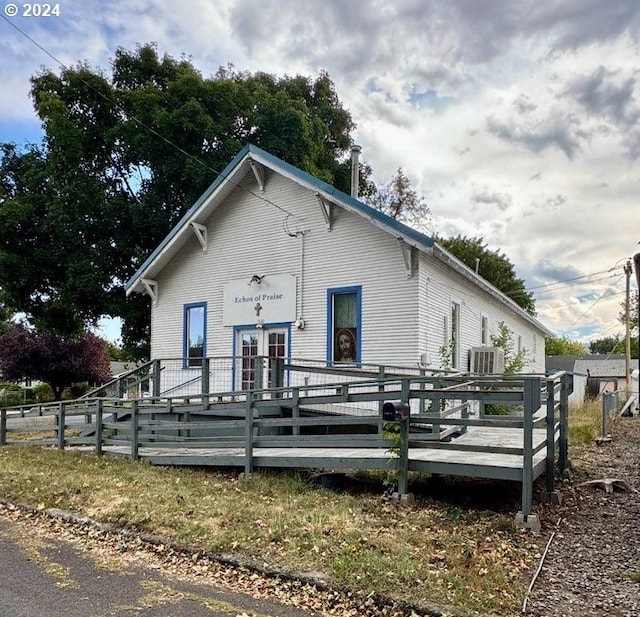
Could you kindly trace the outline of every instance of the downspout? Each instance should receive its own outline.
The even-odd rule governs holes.
[[[296,236],[300,237],[300,267],[299,286],[298,297],[299,295],[297,317],[295,325],[298,329],[304,329],[305,324],[304,319],[304,307],[303,303],[304,293],[304,276],[305,254],[305,231],[297,231]]]

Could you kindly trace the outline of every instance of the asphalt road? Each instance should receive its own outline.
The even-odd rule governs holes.
[[[205,582],[191,582],[145,566],[138,561],[121,560],[113,553],[89,550],[58,534],[42,529],[37,520],[29,521],[4,518],[0,515],[0,616],[5,617],[102,617],[115,616],[172,617],[300,617],[315,614],[217,587]]]

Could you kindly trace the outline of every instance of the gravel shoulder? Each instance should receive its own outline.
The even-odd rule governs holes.
[[[612,428],[611,441],[583,449],[570,455],[574,470],[571,482],[559,485],[564,500],[560,506],[544,505],[542,516],[549,532],[555,532],[541,570],[527,603],[526,614],[537,616],[635,617],[640,614],[640,493],[640,417],[617,418]],[[610,478],[624,480],[634,491],[623,491],[616,487],[610,494],[598,485],[581,485],[584,481]]]

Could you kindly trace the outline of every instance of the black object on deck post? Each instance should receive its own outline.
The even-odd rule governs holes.
[[[402,502],[403,496],[408,496],[408,482],[409,424],[410,408],[408,404],[403,402],[384,402],[382,410],[383,420],[389,422],[398,422],[400,429],[400,439],[398,457],[398,496]]]

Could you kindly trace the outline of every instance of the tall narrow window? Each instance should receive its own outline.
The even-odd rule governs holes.
[[[459,349],[460,327],[460,306],[457,302],[452,302],[451,307],[451,336],[450,340],[451,350],[451,366],[454,370],[459,368]]]
[[[488,324],[488,318],[485,316],[481,316],[481,344],[484,346],[488,345],[489,341]]]
[[[327,293],[327,358],[328,362],[351,363],[356,363],[360,361],[361,338],[361,286],[329,289]]]
[[[185,368],[202,366],[202,360],[206,354],[206,303],[193,303],[184,306],[184,341],[183,346],[184,364]]]

